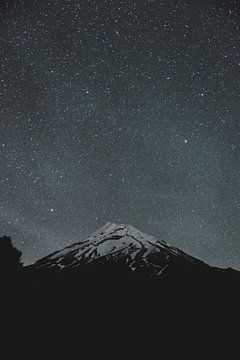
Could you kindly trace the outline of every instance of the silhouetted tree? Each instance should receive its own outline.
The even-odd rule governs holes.
[[[22,253],[12,245],[11,239],[5,236],[0,238],[0,278],[2,279],[13,278],[13,276],[17,275],[21,269],[22,268],[21,257]]]

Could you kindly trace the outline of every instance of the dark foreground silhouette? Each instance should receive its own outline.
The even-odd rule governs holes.
[[[171,246],[150,237],[129,226],[112,224],[108,224],[85,241],[71,246],[42,259],[31,266],[23,267],[20,261],[20,253],[12,246],[9,238],[0,238],[0,263],[2,290],[2,318],[5,318],[4,327],[7,337],[14,344],[34,346],[35,352],[39,354],[43,351],[44,358],[60,356],[86,358],[106,357],[175,359],[240,359],[239,335],[240,275],[238,271],[213,268]]]

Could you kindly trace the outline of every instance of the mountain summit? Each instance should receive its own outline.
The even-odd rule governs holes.
[[[204,273],[209,270],[222,272],[223,270],[212,268],[203,262],[191,256],[168,244],[142,232],[130,225],[118,224],[108,222],[85,240],[67,247],[62,250],[53,253],[36,262],[34,266],[39,270],[52,270],[59,273],[69,271],[77,272],[83,269],[91,268],[106,265],[111,263],[110,273],[113,269],[113,264],[121,264],[122,268],[127,269],[129,274],[133,275],[139,278],[156,278],[166,274],[167,275],[175,273],[179,275],[179,271],[185,274],[190,272],[192,276],[195,271]]]

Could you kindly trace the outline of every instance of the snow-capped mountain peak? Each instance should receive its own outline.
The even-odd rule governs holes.
[[[133,272],[143,267],[147,267],[153,275],[160,274],[167,269],[170,264],[177,259],[181,259],[186,265],[193,263],[205,265],[205,264],[191,257],[174,247],[142,232],[130,225],[118,224],[108,222],[85,240],[71,245],[44,258],[36,262],[35,266],[38,268],[53,268],[57,270],[73,269],[77,269],[100,260],[103,264],[107,261],[112,260],[116,262],[124,258],[125,263]]]

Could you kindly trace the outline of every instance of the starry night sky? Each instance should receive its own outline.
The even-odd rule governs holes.
[[[213,265],[240,268],[240,6],[237,1],[191,0],[28,0],[2,0],[0,7],[0,218],[0,234],[11,236],[16,246],[21,249],[25,263],[29,263],[44,255],[84,238],[107,221],[131,224],[144,232],[156,236]]]

